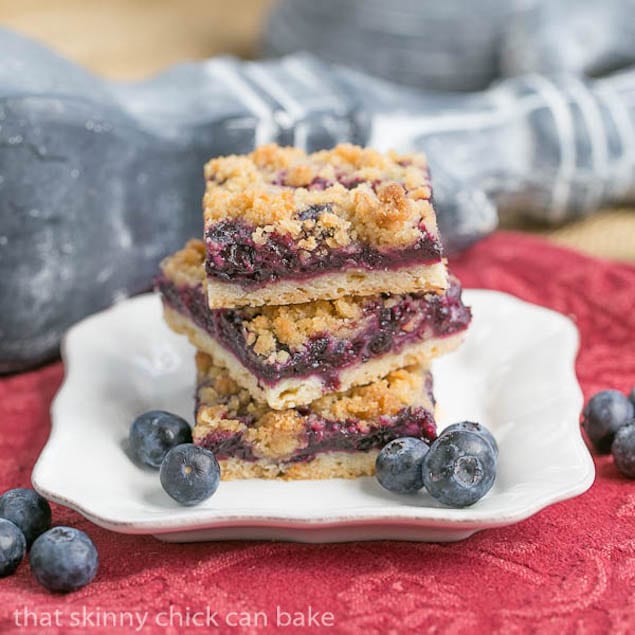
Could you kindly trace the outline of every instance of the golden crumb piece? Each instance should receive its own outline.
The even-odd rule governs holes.
[[[205,277],[204,265],[206,254],[204,241],[193,239],[187,242],[184,248],[165,258],[161,264],[161,270],[164,275],[178,285],[188,285],[192,286],[200,284],[204,281]]]
[[[289,457],[300,447],[304,444],[305,421],[295,410],[275,411],[271,410],[255,422],[255,424],[246,431],[245,438],[249,443],[260,450],[260,454],[269,458],[277,459]]]
[[[264,331],[258,335],[253,349],[256,354],[263,356],[267,356],[276,349],[276,341],[274,335],[269,331]]]
[[[358,386],[351,389],[344,395],[334,393],[323,396],[311,404],[312,409],[326,419],[345,420],[350,418],[359,419],[364,421],[376,419],[380,415],[394,415],[402,409],[419,402],[424,391],[425,376],[420,367],[412,366],[391,372],[387,377],[365,386]]]
[[[333,149],[307,154],[300,149],[269,144],[255,149],[252,153],[241,156],[234,155],[212,159],[204,168],[207,184],[203,202],[206,228],[226,219],[237,220],[253,227],[252,239],[256,245],[264,244],[267,235],[273,232],[291,237],[300,248],[310,252],[325,244],[330,248],[344,247],[354,241],[361,241],[381,250],[415,245],[425,229],[434,239],[438,237],[436,222],[430,201],[431,192],[426,159],[420,154],[380,153],[372,149],[342,143]]]

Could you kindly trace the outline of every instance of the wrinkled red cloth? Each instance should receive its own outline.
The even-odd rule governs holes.
[[[242,631],[227,624],[243,619],[242,632],[423,633],[486,633],[623,634],[635,632],[635,482],[621,477],[609,457],[596,457],[597,479],[591,490],[578,498],[555,505],[516,525],[479,533],[464,542],[452,544],[425,544],[389,542],[313,545],[260,542],[229,542],[181,545],[163,544],[151,537],[119,535],[99,528],[61,506],[54,506],[54,522],[80,527],[92,536],[101,555],[101,569],[94,584],[67,596],[50,595],[33,581],[25,562],[14,576],[0,581],[0,633],[225,633]],[[582,342],[576,369],[586,397],[607,386],[627,391],[635,384],[635,267],[596,260],[531,237],[501,231],[472,248],[451,264],[465,286],[499,289],[570,315],[578,324]],[[62,379],[63,367],[59,362],[39,370],[0,380],[0,482],[3,488],[30,485],[30,471],[49,433],[49,404]],[[134,611],[147,615],[143,628],[128,625]],[[291,614],[297,626],[276,626],[276,609],[283,625]],[[120,627],[99,626],[99,620],[116,620]]]

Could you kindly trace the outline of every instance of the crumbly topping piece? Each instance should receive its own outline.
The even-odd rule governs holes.
[[[325,395],[312,403],[310,408],[325,419],[338,420],[355,419],[367,422],[374,420],[383,415],[389,416],[394,415],[404,408],[412,406],[423,406],[433,410],[425,391],[425,372],[421,366],[410,366],[391,372],[384,378],[366,386],[357,386],[342,394],[334,393]]]
[[[244,309],[243,326],[246,330],[248,343],[255,342],[253,349],[258,355],[266,357],[275,352],[283,357],[275,361],[284,362],[290,355],[284,350],[278,350],[280,345],[288,347],[292,351],[300,350],[313,335],[320,333],[336,334],[341,339],[351,334],[363,316],[363,305],[368,302],[368,298],[344,298],[334,301],[319,300],[315,302],[296,305],[268,306]]]
[[[355,420],[361,424],[362,428],[370,426],[381,417],[395,415],[401,410],[408,407],[421,406],[432,411],[433,407],[426,389],[426,374],[423,366],[411,366],[391,372],[383,379],[366,386],[352,388],[347,392],[329,394],[300,409],[272,410],[265,404],[254,400],[230,378],[226,369],[218,365],[206,354],[198,352],[196,358],[198,381],[198,403],[197,424],[194,431],[195,438],[202,439],[211,432],[222,431],[241,433],[257,447],[267,448],[267,456],[287,457],[306,443],[305,432],[312,414],[324,419],[339,421]]]
[[[367,243],[380,250],[412,246],[421,238],[423,228],[437,238],[436,220],[431,203],[431,190],[425,156],[418,154],[379,153],[373,149],[344,144],[308,155],[299,149],[272,144],[260,147],[247,155],[234,155],[212,159],[205,167],[207,186],[203,200],[206,228],[229,218],[253,227],[252,239],[255,244],[264,244],[271,232],[291,236],[300,248],[310,252],[323,245],[332,248],[342,248],[353,242]]]
[[[254,425],[245,432],[245,440],[252,445],[256,452],[268,457],[282,458],[291,456],[297,449],[306,445],[305,426],[304,418],[294,410],[271,411],[255,421]]]
[[[187,242],[184,248],[165,258],[161,263],[160,267],[163,274],[177,285],[181,285],[196,286],[202,283],[205,279],[204,265],[206,252],[204,241],[193,239]]]

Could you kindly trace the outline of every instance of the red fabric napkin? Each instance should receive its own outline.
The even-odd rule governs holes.
[[[100,550],[101,568],[94,584],[67,596],[50,595],[33,581],[26,562],[14,576],[0,581],[0,633],[219,633],[242,632],[232,624],[243,618],[243,632],[420,633],[553,633],[558,634],[635,633],[635,482],[621,477],[609,457],[596,457],[597,479],[589,493],[553,506],[514,526],[482,532],[459,544],[427,544],[388,542],[312,545],[259,542],[232,542],[180,545],[163,544],[151,537],[118,535],[96,527],[72,511],[54,505],[54,523],[74,525],[88,532]],[[635,384],[635,267],[596,260],[527,236],[500,232],[475,246],[451,264],[466,286],[499,289],[567,314],[577,322],[583,340],[576,368],[586,397],[606,387],[628,390]],[[63,368],[60,363],[0,381],[0,482],[3,488],[29,485],[31,468],[49,433],[49,404],[62,379]]]

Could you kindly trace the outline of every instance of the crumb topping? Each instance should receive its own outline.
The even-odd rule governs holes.
[[[313,335],[320,333],[336,334],[340,337],[347,337],[359,323],[363,315],[363,306],[369,299],[351,298],[345,298],[335,301],[322,300],[298,305],[268,306],[244,309],[243,326],[247,334],[247,341],[254,341],[253,351],[259,355],[266,357],[277,351],[275,361],[284,362],[290,357],[286,350],[278,350],[281,344],[293,352],[301,349]]]
[[[196,358],[198,385],[198,401],[197,424],[194,430],[194,439],[203,439],[211,432],[224,431],[243,434],[247,440],[253,444],[255,453],[262,449],[264,456],[286,458],[307,443],[305,433],[308,426],[315,416],[328,420],[344,422],[354,420],[360,424],[363,431],[384,416],[396,415],[400,410],[408,407],[421,406],[432,411],[433,406],[426,388],[427,374],[422,366],[411,366],[391,372],[383,379],[366,386],[353,388],[343,393],[333,393],[322,397],[308,406],[277,411],[271,409],[265,404],[254,400],[230,378],[226,369],[217,364],[206,354],[198,351]]]
[[[170,255],[163,260],[160,265],[160,269],[164,275],[177,285],[197,286],[205,280],[204,264],[206,253],[204,241],[193,239],[187,242],[184,248]]]
[[[311,409],[324,418],[334,420],[354,419],[369,422],[382,415],[393,416],[405,407],[420,405],[432,410],[425,389],[425,374],[420,366],[409,366],[392,372],[384,378],[366,386],[357,386],[342,394],[333,393],[325,395],[311,404]]]
[[[276,458],[283,458],[291,456],[298,448],[306,446],[305,426],[303,418],[294,410],[288,410],[280,412],[271,411],[255,421],[254,425],[246,431],[245,438],[254,448],[255,454]]]
[[[292,237],[300,249],[310,252],[323,245],[333,248],[342,248],[353,242],[367,243],[378,249],[386,249],[411,246],[421,238],[422,229],[437,237],[436,221],[431,203],[431,191],[425,156],[418,154],[399,155],[393,152],[383,154],[371,149],[345,144],[308,155],[300,149],[269,144],[258,148],[248,155],[234,155],[212,159],[204,168],[207,184],[204,202],[206,229],[227,218],[239,220],[253,228],[252,239],[256,245],[264,244],[272,232]]]

